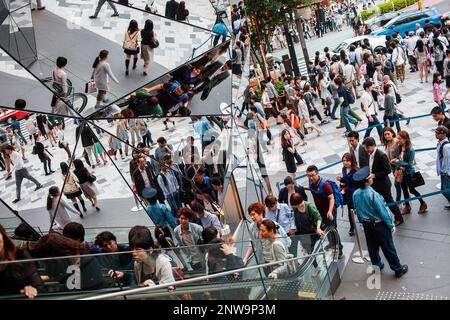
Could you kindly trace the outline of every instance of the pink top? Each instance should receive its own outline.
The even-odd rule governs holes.
[[[441,99],[442,92],[441,94],[441,88],[439,84],[440,83],[434,83],[433,86],[433,97],[435,102],[440,103]]]

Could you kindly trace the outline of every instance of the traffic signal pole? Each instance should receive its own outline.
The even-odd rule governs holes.
[[[296,54],[291,34],[290,34],[288,25],[286,23],[283,25],[287,42],[290,57],[294,73],[295,76],[300,76],[300,72],[299,68]]]

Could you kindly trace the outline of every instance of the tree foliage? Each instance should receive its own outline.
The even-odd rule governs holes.
[[[307,5],[311,3],[311,0],[246,0],[246,8],[247,14],[251,21],[250,27],[251,29],[251,44],[258,52],[260,42],[266,50],[268,47],[274,31],[277,26],[281,26],[289,22],[289,13],[291,13],[298,7]]]

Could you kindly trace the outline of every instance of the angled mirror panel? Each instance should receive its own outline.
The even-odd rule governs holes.
[[[129,7],[137,8],[153,14],[163,16],[169,19],[180,21],[196,26],[211,30],[215,21],[215,10],[210,1],[208,0],[193,0],[185,2],[184,9],[180,6],[180,1],[170,0],[171,1],[161,0],[142,0],[138,1],[129,2]],[[114,0],[116,4],[124,3],[122,1]]]
[[[50,215],[47,209],[47,196],[51,187],[56,187],[61,191],[64,181],[61,177],[59,163],[68,159],[76,138],[70,136],[70,120],[65,119],[54,116],[49,116],[42,114],[27,114],[24,118],[2,126],[6,131],[6,135],[1,138],[1,150],[3,162],[5,169],[5,176],[0,182],[0,187],[2,191],[2,199],[26,221],[38,230],[47,232],[50,228]],[[63,135],[68,146],[67,151],[63,148],[58,148],[59,141],[63,141]],[[55,202],[52,210],[56,209],[59,195],[55,195]],[[12,155],[8,150],[9,145],[13,147]]]
[[[231,62],[228,58],[228,52],[229,42],[225,42],[188,63],[184,64],[162,77],[150,83],[122,99],[112,106],[95,111],[94,107],[83,111],[84,116],[94,113],[91,117],[92,119],[109,118],[113,117],[115,113],[121,112],[124,117],[128,118],[144,116],[185,115],[189,114],[196,115],[220,115],[231,103]],[[152,99],[153,96],[158,100]]]

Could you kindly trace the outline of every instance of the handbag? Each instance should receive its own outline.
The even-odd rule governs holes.
[[[152,39],[151,41],[150,39],[149,46],[149,47],[153,49],[158,47],[159,45],[159,41],[156,39]]]
[[[402,100],[400,95],[399,93],[395,91],[395,95],[396,101],[397,104],[401,103]]]
[[[85,84],[85,92],[86,94],[90,94],[96,92],[97,89],[96,86],[95,82],[92,78],[90,81]]]
[[[88,182],[93,183],[95,182],[97,178],[96,177],[95,175],[91,174],[92,175],[88,176]]]
[[[405,177],[407,185],[414,188],[419,186],[423,186],[425,183],[424,179],[420,172],[418,171],[415,172]]]

